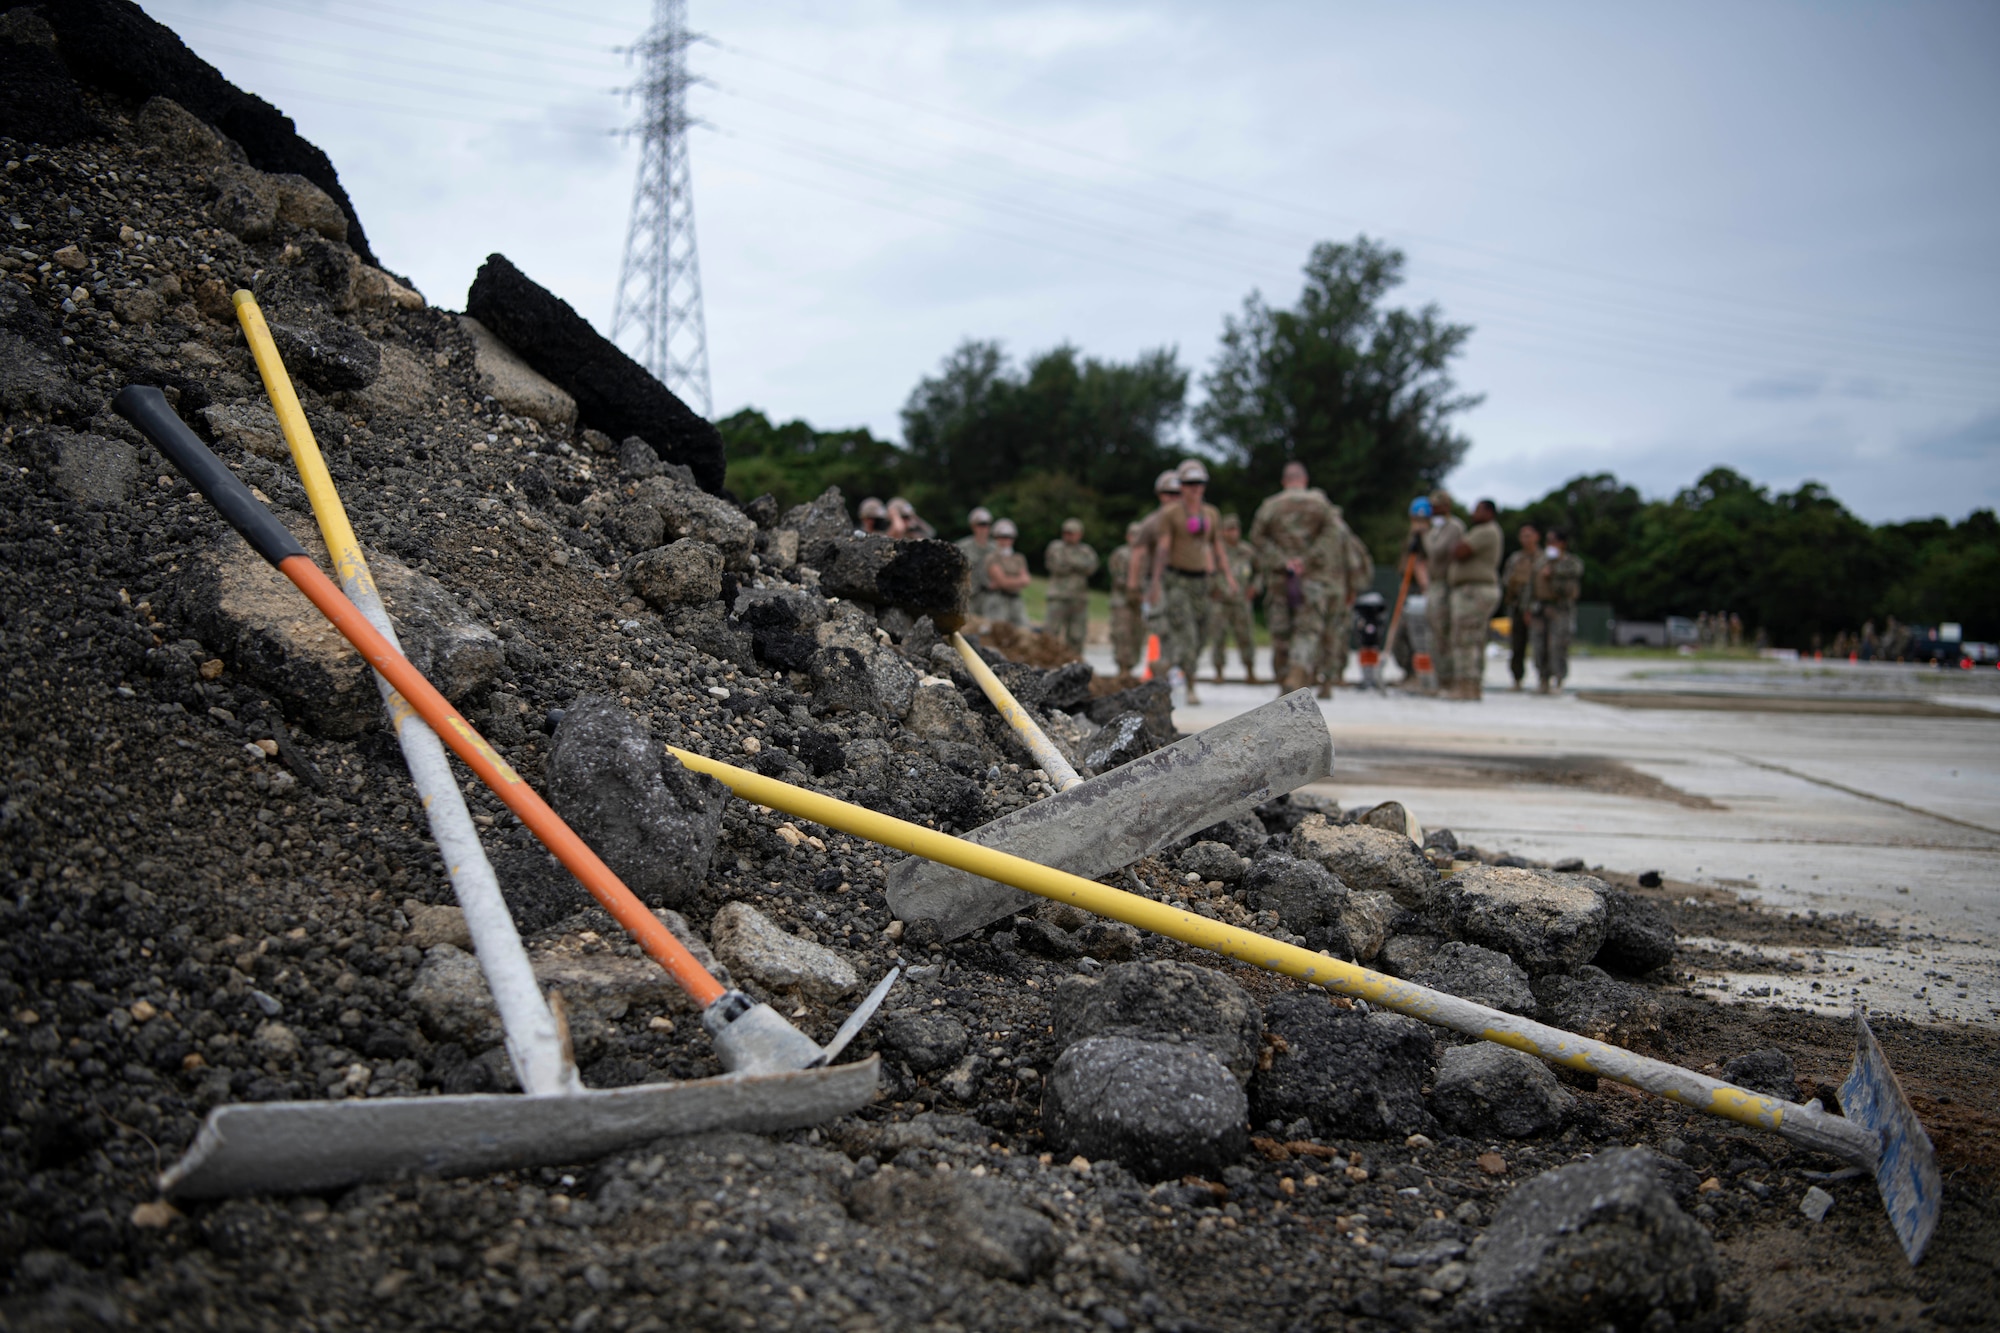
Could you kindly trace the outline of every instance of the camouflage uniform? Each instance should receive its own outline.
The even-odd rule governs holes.
[[[1569,648],[1574,634],[1576,604],[1580,597],[1584,563],[1579,556],[1565,552],[1552,559],[1544,559],[1537,567],[1533,581],[1534,606],[1533,653],[1539,686],[1544,691],[1559,687],[1567,675]]]
[[[975,536],[969,535],[958,540],[954,543],[965,556],[969,572],[969,587],[968,610],[975,615],[983,615],[984,596],[987,590],[985,571],[987,561],[995,549],[990,540],[982,542]]]
[[[1353,599],[1368,590],[1374,577],[1374,561],[1365,544],[1345,523],[1340,506],[1334,506],[1338,540],[1337,555],[1329,555],[1329,566],[1332,572],[1333,593],[1325,624],[1318,662],[1318,678],[1323,685],[1339,682],[1344,674],[1351,642]]]
[[[1500,599],[1498,572],[1504,539],[1497,523],[1490,521],[1473,524],[1462,539],[1473,549],[1466,559],[1452,559],[1448,567],[1450,610],[1449,659],[1452,684],[1470,693],[1476,693],[1483,678],[1484,650],[1490,621]]]
[[[1128,543],[1114,549],[1107,562],[1111,586],[1110,605],[1110,628],[1114,660],[1120,674],[1130,674],[1135,670],[1142,656],[1146,632],[1142,612],[1142,603],[1149,567],[1149,553],[1144,547],[1136,548]],[[1139,562],[1140,590],[1132,591],[1126,587],[1128,574],[1135,559]]]
[[[1217,533],[1220,522],[1220,510],[1205,501],[1200,507],[1198,533],[1188,526],[1192,518],[1180,502],[1163,511],[1154,535],[1157,541],[1163,533],[1169,543],[1161,581],[1167,629],[1161,655],[1168,665],[1179,667],[1190,683],[1196,677],[1211,576],[1207,570],[1208,553],[1218,547]]]
[[[1255,642],[1252,604],[1257,574],[1255,554],[1247,544],[1240,540],[1233,544],[1218,544],[1217,555],[1227,562],[1236,579],[1238,593],[1232,597],[1225,580],[1217,578],[1210,579],[1208,616],[1204,636],[1210,646],[1217,681],[1222,680],[1228,641],[1233,635],[1248,679],[1255,681]]]
[[[1254,516],[1249,536],[1264,576],[1267,624],[1273,641],[1273,675],[1282,683],[1294,667],[1311,679],[1317,664],[1329,598],[1324,537],[1338,522],[1337,512],[1317,489],[1287,489],[1265,499]],[[1304,562],[1303,572],[1295,577],[1286,567],[1294,558]]]
[[[1028,622],[1020,593],[1004,591],[988,585],[981,595],[984,609],[980,613],[988,619],[1027,628]],[[996,544],[988,550],[985,565],[997,566],[1008,573],[1016,575],[1027,572],[1026,556],[1018,551],[1002,553]]]
[[[1098,570],[1100,559],[1094,548],[1083,542],[1071,543],[1059,538],[1047,544],[1044,557],[1049,579],[1045,633],[1064,642],[1080,654],[1084,649],[1088,618],[1088,578]]]
[[[1430,651],[1438,684],[1442,688],[1452,683],[1452,609],[1449,594],[1449,570],[1452,552],[1465,535],[1465,526],[1454,516],[1447,516],[1433,525],[1423,538],[1429,581],[1426,591],[1426,613],[1430,634]]]
[[[1502,606],[1510,620],[1510,673],[1517,689],[1523,680],[1529,648],[1532,619],[1532,581],[1540,560],[1539,552],[1518,549],[1508,556],[1501,575]]]

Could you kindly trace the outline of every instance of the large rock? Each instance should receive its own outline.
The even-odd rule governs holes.
[[[650,604],[658,608],[709,602],[721,597],[722,554],[713,546],[692,538],[685,538],[672,544],[645,551],[631,559],[624,567],[624,580]]]
[[[260,240],[269,236],[276,222],[278,203],[277,182],[267,174],[247,165],[226,163],[212,170],[210,181],[216,196],[210,207],[210,221],[216,226],[246,241]]]
[[[1604,886],[1600,891],[1605,906],[1606,924],[1604,940],[1592,961],[1604,970],[1629,975],[1640,976],[1670,964],[1674,956],[1677,940],[1671,917],[1663,905],[1625,890]]]
[[[1554,873],[1514,867],[1472,866],[1440,884],[1427,913],[1451,935],[1507,954],[1532,975],[1573,971],[1595,955],[1605,939],[1606,917],[1601,882],[1587,875]]]
[[[1304,1117],[1321,1136],[1364,1138],[1399,1137],[1436,1128],[1421,1094],[1432,1064],[1433,1038],[1425,1025],[1392,1013],[1343,1010],[1318,995],[1291,995],[1273,1001],[1266,1014],[1267,1032],[1278,1040],[1269,1068],[1258,1071],[1250,1087],[1254,1123],[1288,1125]]]
[[[550,803],[573,827],[582,830],[602,859],[642,900],[676,908],[691,903],[704,887],[728,792],[717,780],[685,769],[629,713],[609,699],[587,697],[572,704],[556,730],[546,770]]]
[[[1108,969],[1101,978],[1070,976],[1060,981],[1050,1010],[1055,1042],[1064,1046],[1093,1036],[1122,1035],[1190,1044],[1211,1052],[1240,1082],[1247,1082],[1257,1066],[1263,1021],[1255,1001],[1236,983],[1216,970],[1182,962],[1154,961],[1123,964]]]
[[[434,579],[389,556],[378,553],[370,555],[370,568],[380,595],[396,627],[405,656],[454,704],[482,694],[500,674],[505,662],[505,645],[489,627],[477,620],[456,596]]]
[[[1119,1036],[1097,1036],[1078,1041],[1062,1052],[1049,1076],[1043,1102],[1043,1130],[1050,1147],[1060,1154],[1115,1160],[1143,1179],[1154,1180],[1190,1174],[1215,1175],[1247,1149],[1246,1100],[1240,1084],[1212,1054],[1198,1046]]]
[[[984,746],[986,737],[957,688],[945,680],[933,680],[918,683],[902,723],[905,729],[927,739],[976,746]]]
[[[1150,753],[1160,747],[1144,715],[1137,712],[1128,712],[1117,716],[1090,736],[1083,766],[1094,773],[1102,773]]]
[[[800,553],[819,548],[822,543],[829,543],[853,536],[857,530],[838,487],[830,486],[811,502],[793,507],[780,516],[775,525],[777,529],[796,531]]]
[[[482,392],[490,396],[507,412],[539,421],[544,425],[568,428],[576,423],[577,402],[566,392],[539,373],[481,323],[470,316],[461,316],[458,323],[474,343],[475,370]]]
[[[174,162],[194,166],[216,166],[228,162],[246,160],[242,149],[169,97],[154,96],[145,103],[135,121],[135,129],[141,141]]]
[[[1355,954],[1341,919],[1350,894],[1337,877],[1317,863],[1281,854],[1264,856],[1253,865],[1244,881],[1243,897],[1253,910],[1277,912],[1283,929],[1305,937],[1308,948],[1324,948],[1346,958]]]
[[[273,177],[277,192],[277,220],[288,225],[315,232],[330,240],[344,243],[348,228],[345,212],[333,198],[312,181],[295,173],[280,173]]]
[[[757,658],[777,670],[808,673],[819,644],[814,632],[825,617],[825,601],[804,590],[781,584],[762,588],[744,588],[738,593],[732,609],[743,625],[748,628]]]
[[[321,392],[364,389],[373,383],[382,369],[379,348],[361,333],[336,320],[324,319],[308,322],[271,322],[270,334],[290,373]]]
[[[829,597],[845,598],[870,605],[879,612],[898,607],[913,618],[927,616],[941,629],[955,629],[964,621],[967,593],[967,568],[964,554],[950,542],[924,540],[896,540],[880,535],[854,534],[801,544],[799,559],[820,571],[820,589]]]
[[[1528,1180],[1507,1197],[1474,1247],[1471,1298],[1493,1324],[1509,1328],[1664,1328],[1699,1317],[1713,1306],[1720,1275],[1715,1245],[1700,1224],[1682,1212],[1664,1180],[1669,1166],[1645,1149],[1618,1149]]]
[[[668,974],[650,959],[623,957],[595,948],[596,940],[572,936],[530,949],[529,960],[541,989],[563,993],[573,1045],[580,1059],[592,1059],[608,1045],[633,1009],[673,1012],[692,1011],[694,1004]],[[438,943],[427,948],[408,995],[426,1032],[439,1041],[457,1041],[474,1053],[502,1043],[504,1032],[476,957],[455,943]],[[729,973],[676,913],[657,914],[700,961],[726,983]]]
[[[1789,1053],[1779,1048],[1767,1048],[1735,1057],[1726,1064],[1721,1075],[1724,1081],[1751,1091],[1788,1101],[1795,1101],[1799,1098],[1794,1061]]]
[[[199,637],[241,675],[275,698],[288,715],[302,720],[324,736],[345,737],[359,733],[380,713],[381,701],[365,663],[333,626],[287,580],[230,531],[215,548],[194,557],[183,580],[184,608]]]
[[[754,523],[734,505],[672,474],[647,476],[622,486],[618,522],[622,532],[643,533],[644,545],[651,546],[687,539],[699,540],[716,548],[730,568],[745,569],[757,535]]]
[[[1241,880],[1249,868],[1249,864],[1229,846],[1220,842],[1201,840],[1194,843],[1179,854],[1175,861],[1175,868],[1181,872],[1197,874],[1202,880],[1233,884]]]
[[[710,943],[718,958],[740,977],[750,979],[768,990],[828,1002],[849,994],[859,986],[859,978],[852,964],[833,950],[787,933],[747,903],[728,903],[717,913],[710,928]]]
[[[1365,825],[1341,825],[1330,822],[1323,813],[1307,815],[1291,833],[1290,851],[1294,856],[1320,864],[1333,873],[1353,892],[1386,892],[1400,904],[1413,909],[1423,905],[1433,877],[1417,846],[1405,835]]]
[[[999,1182],[890,1167],[882,1169],[853,1188],[849,1205],[855,1217],[874,1226],[920,1232],[917,1245],[958,1266],[989,1277],[1028,1282],[1050,1271],[1063,1248],[1051,1221],[1041,1213],[1022,1205]]]
[[[1602,1041],[1627,1046],[1660,1032],[1663,1016],[1660,1004],[1644,989],[1617,980],[1593,965],[1583,965],[1573,975],[1551,974],[1538,979],[1533,985],[1543,1022]]]
[[[1536,1015],[1538,1005],[1528,977],[1507,955],[1459,941],[1442,944],[1408,979],[1412,982],[1509,1013],[1527,1016]]]
[[[927,1073],[951,1066],[967,1052],[968,1032],[959,1020],[948,1015],[932,1012],[899,1012],[885,1015],[880,1021],[878,1043],[882,1050],[905,1063],[914,1073]]]
[[[1401,909],[1390,894],[1377,892],[1351,892],[1340,910],[1340,926],[1346,937],[1355,961],[1368,963],[1375,959],[1388,939],[1391,925]]]
[[[494,254],[481,267],[468,294],[466,310],[528,364],[574,398],[580,421],[618,440],[636,434],[651,444],[664,460],[690,468],[701,490],[720,492],[726,466],[720,433],[629,356],[600,334],[565,302],[532,281],[502,255]]]
[[[1493,1137],[1520,1138],[1555,1132],[1574,1100],[1544,1063],[1522,1052],[1487,1042],[1479,1041],[1446,1049],[1439,1065],[1430,1104],[1441,1123],[1456,1134],[1481,1139]]]

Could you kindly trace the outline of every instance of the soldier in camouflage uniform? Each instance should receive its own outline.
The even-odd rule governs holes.
[[[1510,621],[1510,653],[1509,666],[1515,692],[1522,691],[1529,649],[1532,620],[1532,579],[1541,558],[1541,536],[1534,524],[1523,524],[1517,531],[1518,549],[1509,555],[1501,573],[1502,608]]]
[[[985,567],[993,549],[990,534],[994,516],[985,506],[977,506],[968,514],[968,524],[972,532],[969,536],[958,539],[955,544],[965,556],[969,573],[968,608],[972,614],[983,615],[984,595],[986,590]]]
[[[1250,539],[1262,571],[1267,622],[1273,642],[1273,674],[1284,693],[1313,683],[1330,595],[1326,583],[1328,551],[1324,538],[1337,522],[1336,512],[1321,492],[1309,488],[1305,465],[1293,460],[1284,466],[1280,492],[1263,501],[1252,521]]]
[[[1230,513],[1221,519],[1219,555],[1234,576],[1237,591],[1232,595],[1223,580],[1211,580],[1208,622],[1204,634],[1211,647],[1216,683],[1223,683],[1227,643],[1233,636],[1249,683],[1256,683],[1254,620],[1251,604],[1257,589],[1257,564],[1253,550],[1242,541],[1240,517]]]
[[[1421,539],[1425,557],[1423,588],[1426,598],[1426,615],[1430,632],[1430,652],[1438,686],[1444,695],[1453,696],[1455,662],[1452,653],[1453,633],[1449,570],[1455,552],[1465,539],[1466,527],[1452,512],[1452,498],[1440,489],[1430,496],[1432,511],[1429,529]]]
[[[1140,543],[1141,525],[1133,522],[1126,528],[1124,544],[1115,549],[1106,560],[1110,585],[1110,631],[1114,659],[1119,675],[1130,675],[1137,666],[1144,646],[1145,630],[1141,605],[1143,593],[1127,586],[1135,559],[1141,566],[1138,582],[1141,589],[1146,583],[1145,569],[1149,554]]]
[[[1500,601],[1499,570],[1505,542],[1497,522],[1497,508],[1491,500],[1481,499],[1473,510],[1472,522],[1450,554],[1446,581],[1449,591],[1451,681],[1445,692],[1447,697],[1476,701],[1482,697],[1485,646],[1491,619]]]
[[[1220,514],[1216,507],[1203,501],[1208,477],[1204,464],[1190,458],[1178,468],[1181,491],[1180,501],[1156,516],[1150,602],[1165,605],[1168,629],[1162,655],[1184,679],[1188,705],[1200,704],[1196,678],[1210,579],[1217,576],[1235,593],[1234,575],[1218,558]]]
[[[1088,619],[1088,580],[1098,569],[1100,561],[1096,550],[1082,541],[1083,523],[1075,517],[1064,521],[1059,539],[1048,544],[1044,552],[1045,567],[1049,576],[1045,633],[1062,641],[1080,654],[1084,651]]]
[[[1580,597],[1584,562],[1568,550],[1567,537],[1553,528],[1547,535],[1548,546],[1533,576],[1534,617],[1532,643],[1540,693],[1560,689],[1567,675],[1569,648],[1574,634],[1576,606]]]
[[[1026,629],[1028,625],[1021,594],[1031,580],[1026,557],[1012,548],[1018,530],[1011,519],[1000,519],[992,528],[993,544],[987,556],[985,568],[984,617]]]
[[[1327,557],[1329,576],[1329,606],[1318,659],[1318,697],[1327,698],[1343,677],[1350,648],[1352,627],[1352,607],[1356,598],[1368,589],[1374,577],[1374,561],[1365,544],[1344,522],[1344,514],[1339,506],[1332,506],[1335,517],[1334,546]]]

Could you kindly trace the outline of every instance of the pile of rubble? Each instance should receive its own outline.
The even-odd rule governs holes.
[[[0,967],[0,1268],[10,1322],[611,1327],[1160,1327],[1569,1321],[1658,1328],[1723,1320],[1749,1300],[1711,1239],[1791,1228],[1805,1192],[1838,1191],[1844,1245],[1875,1245],[1865,1182],[1825,1178],[1834,1165],[1543,1066],[1048,903],[950,945],[885,909],[883,849],[746,804],[662,752],[671,743],[945,831],[969,830],[1052,791],[937,632],[959,613],[964,564],[954,547],[859,536],[837,492],[790,511],[724,495],[715,433],[502,257],[491,258],[458,317],[375,265],[341,195],[235,140],[137,74],[93,75],[64,30],[17,9],[0,26],[0,53],[73,99],[44,142],[7,131],[0,266],[0,600],[7,651]],[[152,383],[316,551],[312,519],[228,303],[243,286],[264,307],[411,656],[702,957],[823,1041],[857,993],[894,964],[908,976],[858,1047],[885,1057],[882,1099],[821,1131],[663,1142],[580,1167],[173,1208],[152,1183],[218,1103],[511,1089],[495,1014],[363,664],[106,406],[124,383]],[[1401,810],[1348,811],[1300,795],[1204,831],[1119,877],[1150,896],[1588,1035],[1678,1055],[1671,909],[1587,874],[1489,862],[1435,832],[1419,847]],[[718,1072],[688,1003],[484,790],[467,794],[542,982],[563,992],[585,1081],[604,1088]],[[1078,662],[1047,671],[988,653],[996,671],[1082,772],[1109,770],[1175,738],[1165,687],[1111,688]],[[1791,1097],[1821,1091],[1771,1051],[1739,1072]]]

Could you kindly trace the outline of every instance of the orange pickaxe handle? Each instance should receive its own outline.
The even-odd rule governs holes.
[[[664,967],[702,1009],[724,994],[724,988],[594,852],[397,649],[374,628],[346,595],[316,566],[285,527],[173,412],[158,389],[132,386],[114,398],[114,408],[140,429],[252,545],[305,594],[372,667],[390,682],[454,753],[480,777],[654,960]]]
[[[1414,554],[1406,554],[1404,558],[1400,584],[1397,598],[1388,631],[1383,640],[1383,650],[1393,654],[1395,635],[1404,613],[1408,590],[1414,570]]]

